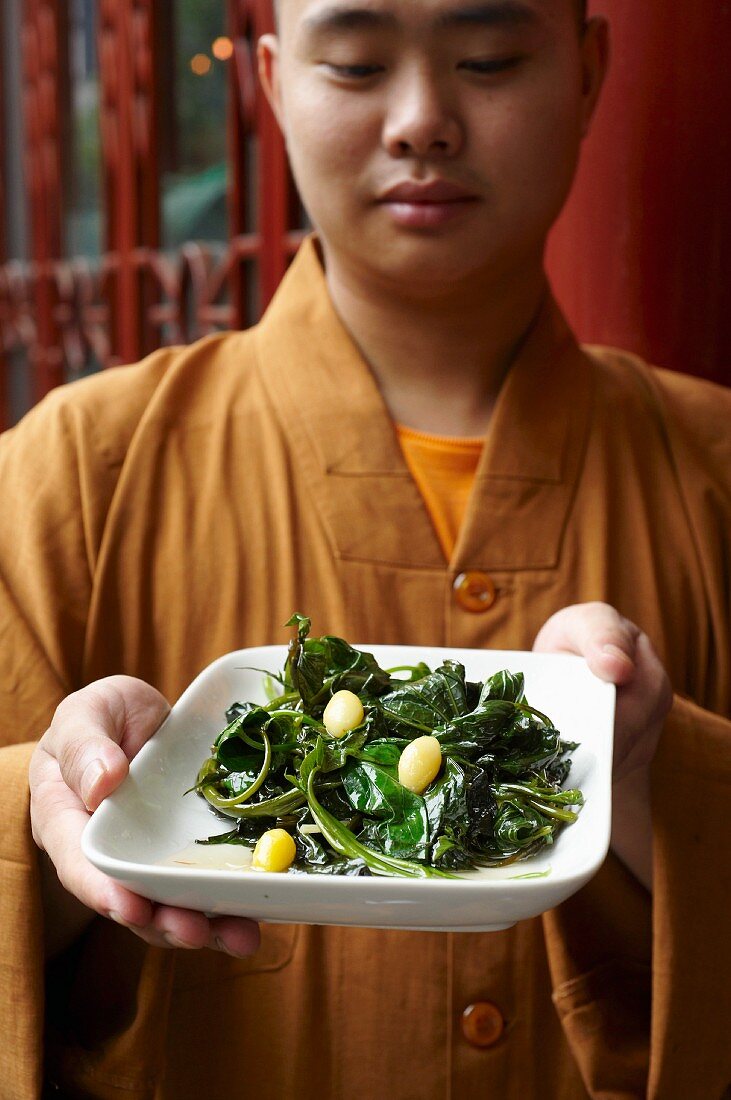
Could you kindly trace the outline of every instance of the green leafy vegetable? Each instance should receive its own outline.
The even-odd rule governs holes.
[[[564,742],[548,717],[527,704],[522,673],[502,670],[481,684],[466,681],[464,666],[449,659],[432,672],[424,663],[383,670],[373,656],[332,635],[310,638],[310,619],[296,613],[287,624],[294,629],[282,675],[265,673],[268,703],[234,702],[225,714],[228,724],[218,736],[192,787],[220,815],[236,822],[234,829],[199,842],[253,844],[265,830],[285,827],[295,839],[296,857],[290,873],[400,875],[410,877],[450,877],[463,870],[518,862],[553,843],[561,828],[573,822],[584,800],[579,790],[564,788],[576,743]],[[424,734],[438,739],[442,754],[441,770],[422,794],[413,793],[399,782],[399,760],[405,747]],[[323,712],[332,695],[344,689],[358,695],[363,707],[363,723],[338,739],[329,736],[322,722]]]

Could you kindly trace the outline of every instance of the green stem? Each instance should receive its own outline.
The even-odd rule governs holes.
[[[495,791],[500,794],[513,792],[525,795],[528,798],[537,798],[542,801],[573,805],[583,805],[583,797],[578,789],[556,790],[549,787],[537,790],[527,784],[511,783],[502,783],[495,786]],[[536,786],[540,785],[536,781]]]
[[[307,800],[304,794],[297,787],[292,789],[270,799],[251,804],[241,806],[236,808],[232,816],[240,818],[253,818],[266,817],[281,818],[305,805]]]
[[[289,692],[276,697],[266,704],[262,705],[262,709],[270,713],[270,708],[281,709],[282,705],[289,702],[298,702],[300,697],[298,692]]]
[[[577,815],[569,810],[560,810],[552,806],[550,806],[535,799],[527,799],[528,803],[535,809],[544,816],[571,824],[576,820]]]
[[[319,732],[326,732],[324,725],[308,715],[303,713],[286,709],[280,709],[269,712],[272,718],[283,717],[292,718],[293,716],[299,720],[299,724],[309,726],[315,729]]]
[[[215,807],[224,811],[238,806],[247,801],[259,790],[269,773],[272,754],[271,743],[266,733],[261,729],[261,736],[264,747],[264,760],[259,773],[256,778],[246,790],[232,798],[225,798],[219,795],[214,791],[204,791],[204,795]]]

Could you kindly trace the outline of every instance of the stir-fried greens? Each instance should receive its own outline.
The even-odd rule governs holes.
[[[578,789],[563,789],[571,765],[568,755],[578,745],[563,741],[549,719],[525,701],[522,673],[499,672],[483,683],[467,682],[463,665],[449,660],[432,672],[425,664],[382,670],[373,657],[335,636],[309,637],[310,619],[295,614],[288,624],[295,628],[282,675],[269,676],[269,703],[235,702],[226,713],[228,724],[216,740],[194,787],[220,814],[237,821],[233,830],[198,843],[240,843],[251,846],[271,830],[285,830],[295,842],[290,872],[452,877],[454,871],[511,863],[533,855],[552,842],[563,825],[573,822],[584,800]],[[421,793],[404,785],[404,749],[418,756],[423,740],[439,770]],[[330,713],[343,702],[354,707],[356,727],[335,729],[325,710],[338,691]]]

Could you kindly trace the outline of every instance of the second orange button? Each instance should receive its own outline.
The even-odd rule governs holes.
[[[472,1046],[479,1048],[486,1048],[494,1045],[501,1037],[504,1031],[505,1024],[503,1016],[497,1005],[490,1001],[479,1001],[471,1004],[464,1010],[461,1021],[462,1031],[465,1038]]]

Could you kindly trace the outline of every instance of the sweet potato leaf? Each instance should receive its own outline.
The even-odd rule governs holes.
[[[360,761],[349,764],[343,773],[343,787],[353,808],[365,816],[360,836],[361,840],[379,848],[386,853],[412,859],[423,859],[427,855],[429,843],[429,822],[424,799],[401,785],[389,771],[370,761]]]

